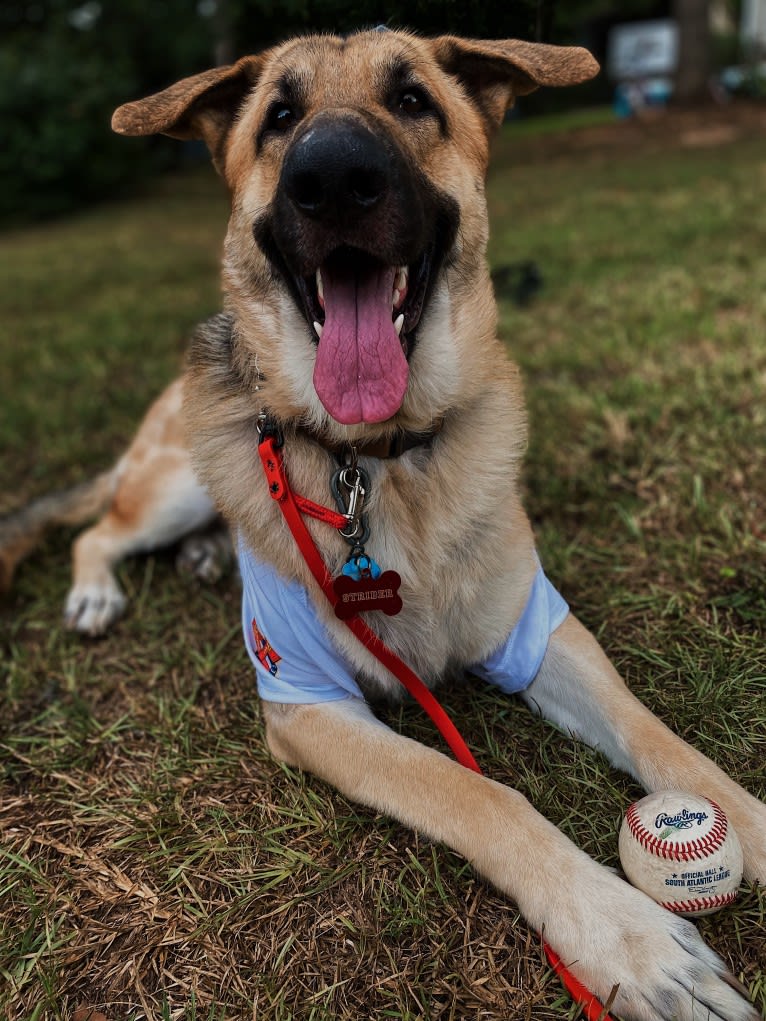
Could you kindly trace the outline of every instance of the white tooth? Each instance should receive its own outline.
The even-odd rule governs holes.
[[[396,309],[400,301],[401,295],[399,289],[394,289],[392,296],[392,309]]]
[[[400,314],[394,322],[394,327],[398,336],[400,337],[404,321],[404,314]]]
[[[321,275],[321,271],[319,268],[316,272],[316,284],[317,288],[318,296],[321,302],[323,299],[323,284]]]
[[[313,326],[316,332],[317,336],[321,339],[322,334],[323,330],[323,325],[316,321],[314,321]]]
[[[404,290],[407,285],[408,275],[408,269],[405,265],[398,269],[394,287],[400,291]]]

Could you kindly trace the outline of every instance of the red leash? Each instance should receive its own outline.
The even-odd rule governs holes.
[[[346,516],[293,493],[289,485],[275,435],[265,428],[261,435],[258,450],[272,497],[278,504],[289,528],[312,574],[330,603],[335,606],[337,599],[332,578],[303,520],[305,514],[341,530],[349,523]],[[481,774],[481,770],[470,750],[448,715],[422,681],[357,615],[343,621],[365,647],[400,681],[408,692],[424,709],[444,738],[456,759],[463,766]],[[588,1021],[613,1021],[594,995],[573,975],[551,947],[543,940],[543,948],[550,964],[574,1001],[583,1008],[583,1017]]]

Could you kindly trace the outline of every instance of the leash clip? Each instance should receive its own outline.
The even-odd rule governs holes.
[[[338,508],[345,517],[348,523],[347,527],[338,530],[341,536],[351,545],[364,545],[370,534],[366,517],[363,513],[364,504],[370,488],[370,480],[367,471],[353,463],[340,468],[332,475],[331,486]]]

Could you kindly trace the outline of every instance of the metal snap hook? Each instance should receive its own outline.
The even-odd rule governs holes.
[[[339,529],[341,536],[352,545],[366,543],[370,533],[366,517],[363,513],[364,504],[370,490],[370,478],[366,470],[357,465],[352,464],[337,468],[331,479],[331,488],[339,510],[346,517],[348,524],[345,528]]]

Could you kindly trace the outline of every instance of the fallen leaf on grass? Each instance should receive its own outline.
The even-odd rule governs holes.
[[[101,1012],[94,1008],[82,1007],[75,1010],[71,1021],[108,1021],[108,1018]]]

